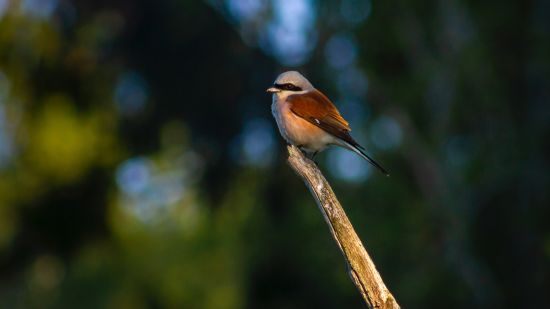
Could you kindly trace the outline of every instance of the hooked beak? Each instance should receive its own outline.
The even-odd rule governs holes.
[[[280,91],[281,90],[275,87],[271,87],[266,90],[268,93],[276,93]]]

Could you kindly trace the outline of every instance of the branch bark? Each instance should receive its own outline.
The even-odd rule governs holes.
[[[338,201],[330,185],[314,162],[305,157],[301,151],[295,146],[288,146],[289,157],[288,162],[295,172],[303,179],[316,201],[328,225],[332,235],[339,247],[347,263],[350,276],[361,294],[366,304],[370,308],[400,308],[395,299],[385,285],[373,262],[364,247],[342,207]]]

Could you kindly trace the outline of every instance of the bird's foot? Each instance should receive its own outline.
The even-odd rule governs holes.
[[[312,152],[310,156],[310,158],[318,167],[318,163],[316,159],[315,160],[317,153],[318,155],[318,151],[314,151],[316,152]]]
[[[299,148],[302,152],[308,159],[312,161],[318,166],[318,162],[315,160],[316,154],[317,156],[318,151],[309,151],[305,149],[301,146],[299,146]]]

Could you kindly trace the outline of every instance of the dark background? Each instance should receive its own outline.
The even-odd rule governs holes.
[[[542,308],[550,306],[550,171],[550,5],[545,1],[390,1],[237,0],[185,1],[0,0],[0,307],[13,308],[360,308],[362,301],[346,272],[346,267],[310,194],[285,163],[286,151],[270,113],[271,97],[264,91],[281,71],[297,69],[333,100],[354,129],[353,134],[393,175],[387,179],[355,155],[332,148],[317,158],[392,293],[404,308]]]

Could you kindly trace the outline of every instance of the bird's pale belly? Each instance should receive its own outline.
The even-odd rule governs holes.
[[[272,103],[272,112],[276,120],[280,132],[287,142],[313,152],[321,151],[329,145],[334,143],[334,137],[324,131],[306,120],[296,115],[290,110],[286,104],[280,103],[276,100]]]

